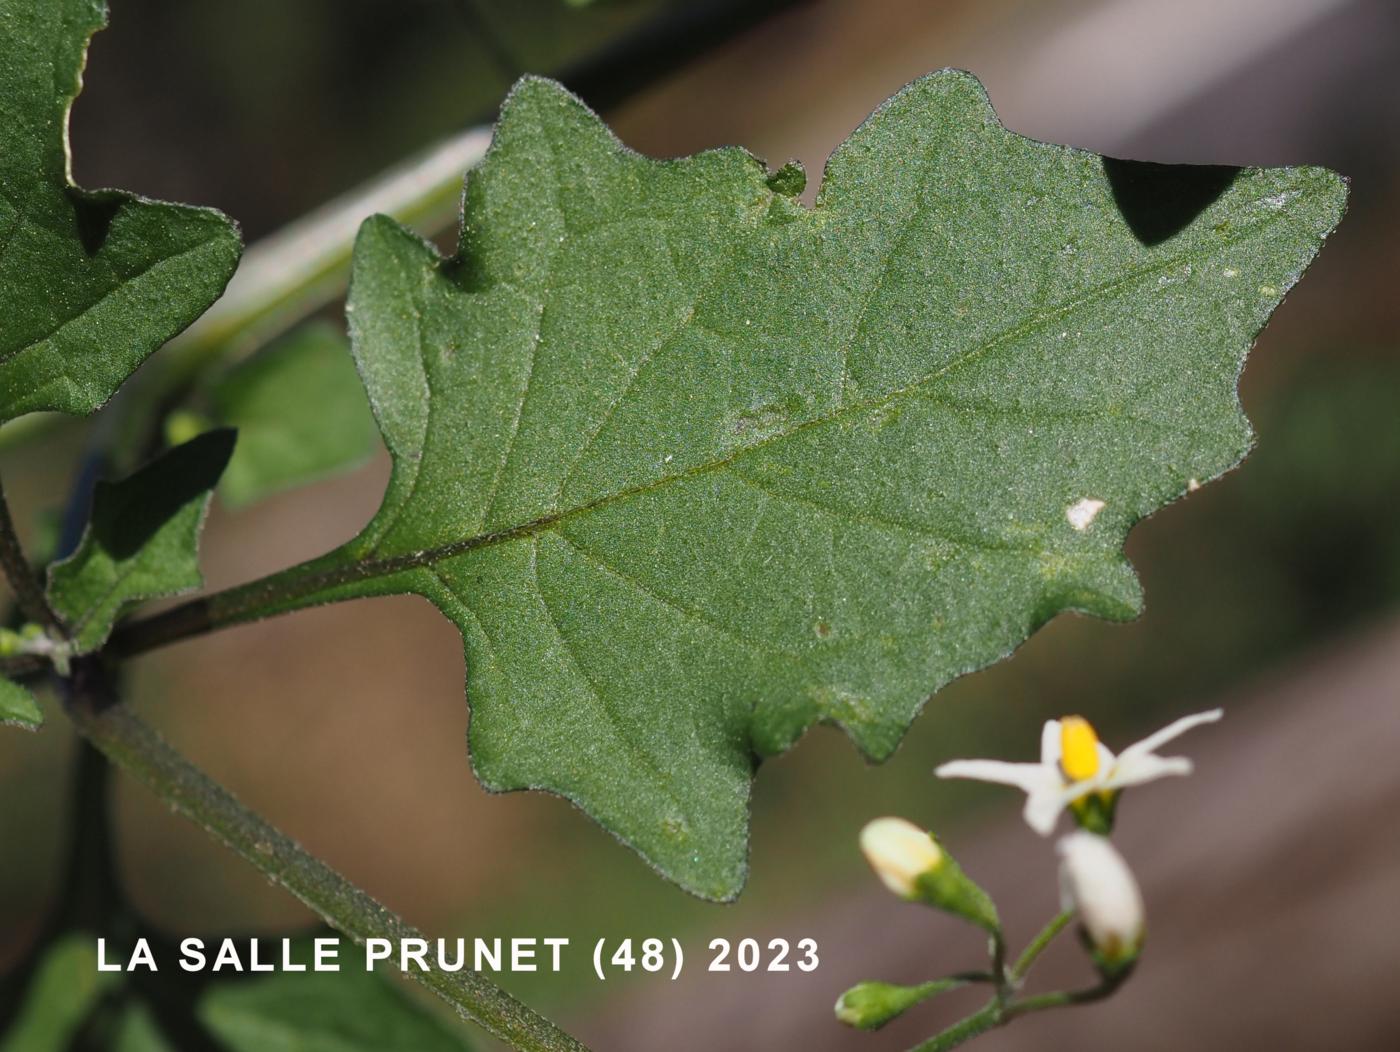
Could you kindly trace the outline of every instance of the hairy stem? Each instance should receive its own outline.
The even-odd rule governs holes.
[[[23,615],[27,620],[51,629],[61,630],[61,622],[48,603],[41,583],[29,564],[19,541],[2,484],[0,484],[0,563],[14,593],[16,601]]]
[[[110,765],[105,755],[86,740],[79,738],[76,742],[69,809],[70,847],[63,884],[58,897],[60,905],[55,921],[59,930],[80,929],[97,932],[104,931],[113,916],[123,912],[110,820],[108,792]]]
[[[991,1000],[979,1010],[910,1050],[910,1052],[946,1052],[996,1027],[1001,1025],[1002,1002],[999,998]]]
[[[1126,980],[1133,969],[1129,967],[1119,972],[1104,976],[1098,985],[1081,990],[1046,993],[1008,1002],[1000,993],[980,1009],[910,1050],[910,1052],[947,1052],[993,1029],[1007,1025],[1020,1016],[1051,1009],[1091,1003],[1110,997]]]
[[[1073,991],[1060,991],[1027,997],[1007,1006],[1004,1013],[1004,1022],[1022,1015],[1055,1008],[1086,1004],[1102,1000],[1112,995],[1128,978],[1132,971],[1130,967],[1113,974],[1104,976],[1099,984],[1092,987]]]
[[[1061,911],[1038,933],[1009,970],[1005,966],[1005,946],[997,939],[993,945],[994,971],[986,976],[997,983],[997,995],[980,1009],[914,1048],[909,1052],[947,1052],[988,1031],[1008,1024],[1020,1016],[1050,1009],[1089,1003],[1107,998],[1125,982],[1132,970],[1131,965],[1118,972],[1103,976],[1097,986],[1073,991],[1060,991],[1015,999],[1015,986],[1023,979],[1035,961],[1073,919],[1074,911]],[[966,976],[950,977],[949,983],[960,978],[968,981]]]
[[[994,977],[998,992],[998,997],[1004,1001],[1012,992],[1012,977],[1007,968],[1007,949],[1005,937],[999,926],[991,934],[991,951],[992,965],[991,970]]]
[[[1016,983],[1023,979],[1035,961],[1053,941],[1070,923],[1074,916],[1073,911],[1066,910],[1056,915],[1027,946],[1015,963],[1010,972],[1011,982]]]
[[[224,843],[276,883],[284,887],[335,928],[359,942],[375,936],[394,941],[423,937],[415,929],[248,809],[169,746],[123,704],[100,711],[75,704],[69,712],[81,734],[112,761]],[[457,1012],[523,1052],[587,1052],[584,1046],[475,971],[448,972],[441,969],[435,952],[429,952],[430,971],[408,973],[455,1008]]]

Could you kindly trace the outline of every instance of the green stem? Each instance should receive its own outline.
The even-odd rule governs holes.
[[[359,942],[374,937],[398,940],[423,937],[416,930],[251,811],[171,748],[121,703],[101,711],[75,705],[69,712],[79,731],[112,761],[223,842],[270,879],[285,888],[335,928]],[[583,1045],[509,995],[480,973],[442,971],[435,953],[430,951],[430,971],[411,970],[408,974],[450,1004],[458,1013],[523,1052],[587,1052]]]
[[[1133,968],[1129,967],[1115,974],[1104,976],[1098,985],[1086,989],[1048,993],[1008,1002],[1000,994],[975,1012],[910,1050],[910,1052],[947,1052],[993,1029],[1007,1025],[1020,1016],[1051,1009],[1090,1003],[1108,998],[1125,982]],[[1058,916],[1047,929],[1057,926]],[[1065,925],[1059,924],[1061,931]]]
[[[1008,971],[1005,965],[1005,944],[999,933],[993,932],[993,970],[980,980],[997,983],[997,995],[980,1009],[914,1048],[909,1052],[946,1052],[990,1030],[1006,1025],[1019,1016],[1049,1009],[1093,1002],[1110,996],[1129,977],[1131,967],[1103,979],[1097,986],[1081,990],[1049,993],[1013,1000],[1014,988],[1025,976],[1035,961],[1074,918],[1074,911],[1063,911],[1050,920],[1031,942]],[[948,980],[979,981],[975,973],[969,973]]]
[[[1010,975],[1012,983],[1017,983],[1023,979],[1034,962],[1063,930],[1070,924],[1074,916],[1073,911],[1063,911],[1054,917],[1029,944],[1012,967]]]
[[[1002,1024],[1002,1001],[998,998],[990,1001],[975,1013],[954,1024],[938,1034],[913,1048],[909,1052],[946,1052]]]
[[[1007,1022],[1019,1016],[1049,1009],[1092,1003],[1109,997],[1125,982],[1133,969],[1129,967],[1111,975],[1104,976],[1099,984],[1093,987],[1072,991],[1060,991],[1027,997],[1006,1006],[1003,1018]]]
[[[112,832],[108,791],[110,765],[106,757],[86,740],[78,738],[75,742],[69,825],[71,840],[63,885],[59,895],[58,922],[62,930],[82,929],[91,932],[104,932],[111,918],[123,912]]]
[[[992,965],[991,970],[997,989],[999,999],[1004,1001],[1012,992],[1012,980],[1007,971],[1006,961],[1007,957],[1007,949],[1005,937],[1002,931],[999,927],[991,931],[991,951]]]
[[[61,631],[61,622],[50,606],[41,584],[25,556],[16,531],[2,484],[0,484],[0,564],[10,584],[21,612],[27,620],[47,628]]]

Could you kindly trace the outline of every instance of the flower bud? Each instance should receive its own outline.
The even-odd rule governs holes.
[[[886,886],[897,895],[907,900],[919,899],[918,879],[924,874],[934,872],[945,862],[944,853],[930,834],[904,819],[887,817],[873,820],[864,827],[860,836],[861,849],[872,868]]]
[[[890,890],[907,901],[919,901],[962,917],[991,932],[999,931],[999,920],[994,906],[985,892],[968,877],[931,834],[901,818],[881,818],[872,821],[863,828],[860,839],[862,850],[875,872]]]
[[[1081,829],[1066,836],[1057,844],[1061,860],[1061,886],[1066,908],[1077,912],[1100,970],[1106,974],[1118,973],[1131,965],[1141,950],[1145,929],[1144,907],[1138,886],[1125,861],[1107,838]]]
[[[925,983],[917,986],[904,986],[874,981],[863,982],[843,993],[835,1004],[835,1015],[840,1022],[860,1029],[871,1030],[878,1029],[897,1017],[909,1008],[926,998],[958,984],[946,980]]]

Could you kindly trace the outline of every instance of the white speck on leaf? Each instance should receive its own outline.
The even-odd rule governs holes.
[[[1187,492],[1195,492],[1201,488],[1201,484],[1198,479],[1193,477],[1187,480]]]
[[[1105,501],[1093,498],[1084,498],[1070,505],[1066,510],[1066,518],[1074,529],[1081,532],[1087,529],[1106,505]]]

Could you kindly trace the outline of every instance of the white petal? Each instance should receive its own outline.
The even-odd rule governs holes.
[[[1204,712],[1181,718],[1155,733],[1123,750],[1122,757],[1151,753],[1161,746],[1199,725],[1217,721],[1223,717],[1223,710],[1218,708]]]
[[[1192,762],[1184,757],[1161,757],[1151,753],[1132,755],[1125,753],[1103,783],[1104,789],[1119,789],[1139,785],[1165,777],[1189,775],[1192,771]]]
[[[1042,732],[1040,756],[1042,765],[1053,768],[1059,764],[1061,757],[1061,731],[1060,720],[1047,720],[1043,727]]]
[[[956,760],[944,764],[935,769],[935,775],[942,778],[965,778],[1017,787],[1028,793],[1034,793],[1051,789],[1058,790],[1062,783],[1056,770],[1032,763],[1015,763],[992,760]]]
[[[1074,797],[1063,786],[1047,787],[1029,793],[1023,812],[1024,819],[1033,830],[1042,836],[1052,835],[1060,815]]]
[[[1101,776],[1107,772],[1112,770],[1117,760],[1113,752],[1101,742],[1097,742],[1097,753],[1099,762],[1098,771]]]

